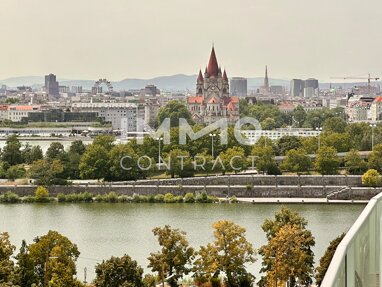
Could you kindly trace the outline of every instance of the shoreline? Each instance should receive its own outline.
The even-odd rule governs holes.
[[[333,200],[329,200],[326,198],[296,198],[278,197],[274,197],[252,198],[242,198],[238,197],[237,199],[240,203],[263,204],[366,204],[370,201],[368,200],[339,200],[337,199]]]

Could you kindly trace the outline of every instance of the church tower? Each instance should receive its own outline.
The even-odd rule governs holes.
[[[270,89],[268,75],[267,65],[265,68],[265,72],[264,85],[263,87],[265,92],[269,93]]]

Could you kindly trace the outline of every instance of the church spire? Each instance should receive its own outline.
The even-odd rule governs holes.
[[[264,89],[268,92],[269,92],[269,84],[268,73],[267,66],[266,64],[265,71],[264,85]]]
[[[223,76],[223,80],[228,81],[228,77],[227,76],[226,71],[224,68]]]
[[[199,73],[197,80],[199,82],[203,82],[204,80],[203,76],[202,75],[201,69],[200,68]]]
[[[219,68],[215,52],[214,47],[213,45],[211,52],[209,62],[207,68],[207,72],[209,76],[217,77],[218,76]]]

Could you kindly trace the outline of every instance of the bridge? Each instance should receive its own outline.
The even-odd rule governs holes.
[[[382,228],[382,192],[380,194],[371,199],[364,210],[338,246],[327,271],[321,286],[326,287],[359,287],[382,286],[380,275],[382,271],[381,226]]]

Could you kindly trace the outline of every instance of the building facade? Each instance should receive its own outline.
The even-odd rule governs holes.
[[[231,95],[237,96],[240,97],[246,97],[247,95],[247,79],[242,77],[232,77],[230,81],[230,89]]]
[[[239,118],[239,98],[236,96],[230,96],[229,87],[229,83],[226,71],[222,72],[218,64],[214,48],[213,46],[209,61],[203,76],[200,69],[196,85],[196,95],[187,97],[187,105],[192,117],[195,122],[210,124],[224,118],[231,122],[236,122]]]
[[[59,84],[56,79],[56,75],[52,74],[50,74],[45,76],[45,90],[48,95],[53,96],[58,96],[59,94]]]

